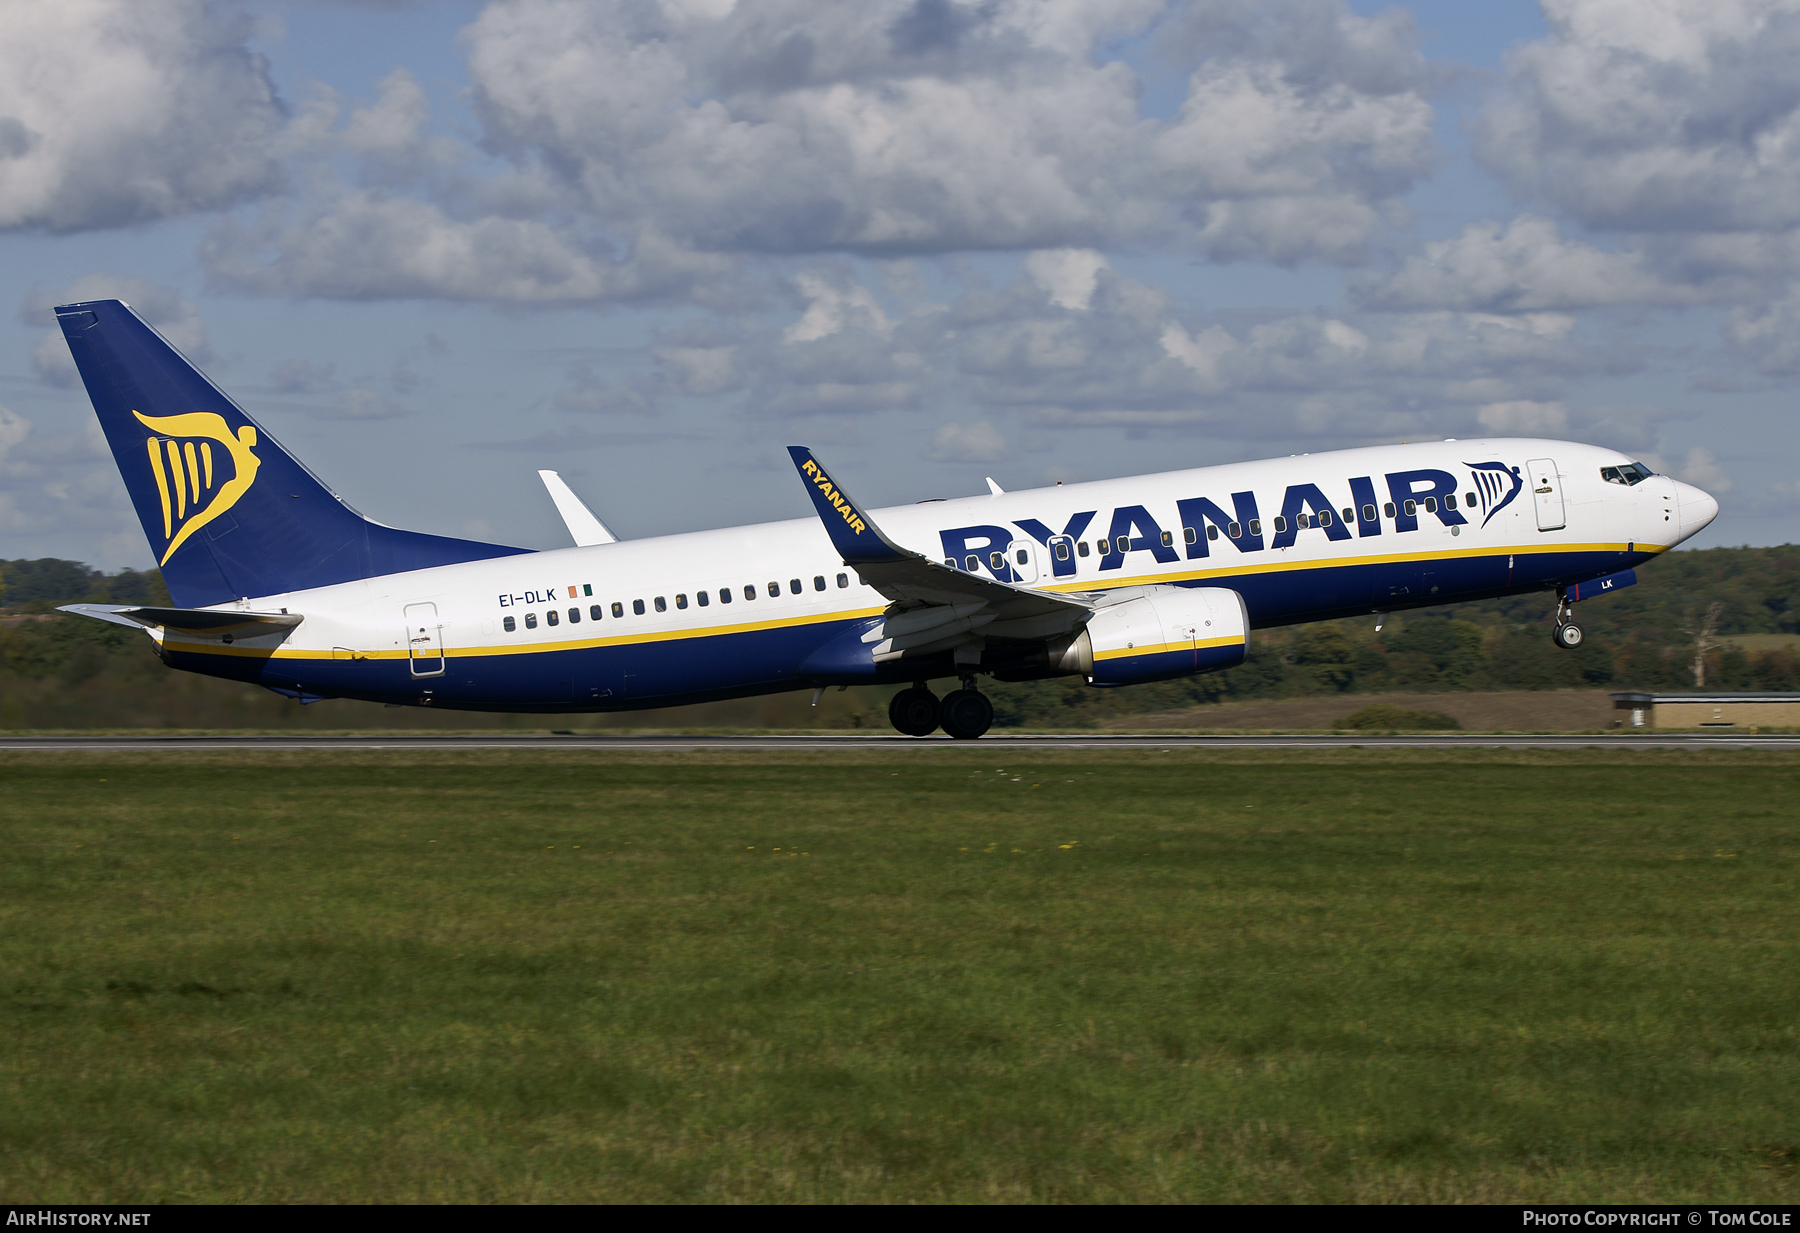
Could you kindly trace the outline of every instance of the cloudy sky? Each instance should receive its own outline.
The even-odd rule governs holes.
[[[387,0],[0,0],[0,303],[14,305],[0,326],[0,557],[64,556],[110,568],[151,562],[48,308],[72,298],[124,297],[365,514],[397,525],[547,548],[569,542],[533,471],[554,467],[625,537],[807,514],[782,446],[809,443],[872,505],[979,492],[985,474],[1012,488],[1408,439],[1522,433],[1609,444],[1716,493],[1724,512],[1698,545],[1800,539],[1800,117],[1800,0],[1420,0],[974,0]]]

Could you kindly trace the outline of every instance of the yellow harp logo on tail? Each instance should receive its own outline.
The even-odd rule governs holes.
[[[252,485],[260,461],[251,450],[257,443],[256,428],[246,425],[233,434],[223,417],[210,411],[150,418],[134,410],[133,415],[154,434],[146,442],[149,462],[160,498],[166,547],[158,565],[166,564],[188,537],[230,509]],[[216,458],[214,444],[221,446],[222,458]]]

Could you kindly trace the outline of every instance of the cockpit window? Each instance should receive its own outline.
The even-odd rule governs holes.
[[[1632,486],[1642,482],[1654,475],[1653,471],[1639,461],[1618,466],[1601,467],[1601,478],[1607,482],[1628,486]]]

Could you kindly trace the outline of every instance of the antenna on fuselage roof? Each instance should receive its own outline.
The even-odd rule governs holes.
[[[590,546],[614,543],[619,539],[572,491],[555,470],[539,470],[538,474],[577,546]]]

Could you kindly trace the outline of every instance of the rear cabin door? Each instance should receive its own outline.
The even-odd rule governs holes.
[[[406,629],[409,667],[413,677],[430,677],[442,675],[445,670],[441,628],[434,603],[419,603],[405,606]]]
[[[1557,530],[1566,527],[1564,500],[1556,464],[1551,459],[1534,459],[1527,463],[1529,482],[1533,492],[1538,530],[1543,531]]]

